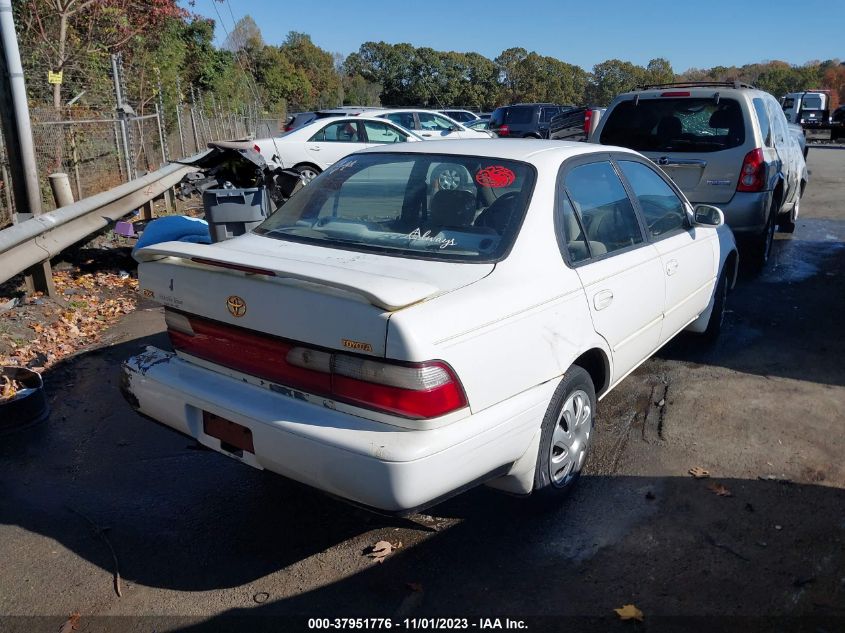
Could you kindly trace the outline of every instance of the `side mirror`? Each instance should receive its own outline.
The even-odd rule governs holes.
[[[723,225],[725,222],[723,211],[717,207],[704,204],[699,204],[694,207],[693,213],[695,225],[717,227]]]

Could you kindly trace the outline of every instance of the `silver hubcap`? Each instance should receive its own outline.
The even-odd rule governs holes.
[[[565,402],[552,435],[549,460],[549,475],[552,482],[555,486],[560,487],[567,485],[583,466],[587,455],[592,428],[592,411],[590,398],[587,393],[582,390],[578,390],[571,393]]]
[[[449,170],[444,170],[438,177],[438,181],[441,189],[450,190],[458,189],[461,184],[461,175],[456,170],[453,169]]]
[[[303,183],[303,184],[307,184],[312,180],[318,175],[314,170],[306,168],[300,171],[300,177]]]

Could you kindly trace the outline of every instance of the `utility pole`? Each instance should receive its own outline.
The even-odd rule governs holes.
[[[41,195],[23,71],[13,17],[11,0],[0,0],[0,73],[0,116],[7,145],[16,208],[34,217],[42,214]],[[26,270],[26,283],[28,293],[39,291],[52,296],[55,292],[49,259]],[[13,216],[13,222],[22,218]]]

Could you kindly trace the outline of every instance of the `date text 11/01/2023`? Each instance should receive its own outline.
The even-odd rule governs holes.
[[[337,629],[360,630],[389,629],[422,630],[527,630],[528,626],[524,620],[507,618],[463,618],[421,617],[400,619],[386,618],[309,618],[308,623],[308,630],[328,630]]]

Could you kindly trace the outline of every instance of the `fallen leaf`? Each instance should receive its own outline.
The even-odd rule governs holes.
[[[368,554],[369,557],[380,563],[394,551],[395,547],[389,541],[379,541],[373,546]]]
[[[710,475],[709,471],[697,466],[689,469],[688,473],[696,479],[708,478]]]
[[[63,623],[59,630],[59,633],[71,633],[77,630],[79,625],[79,621],[81,616],[79,612],[75,611],[76,612],[71,613],[67,620]]]
[[[715,482],[708,485],[708,489],[718,496],[725,497],[732,497],[733,495],[731,491],[723,485]]]
[[[642,611],[638,609],[635,605],[628,604],[623,606],[620,608],[615,608],[614,610],[621,620],[636,620],[642,622],[644,615]]]

